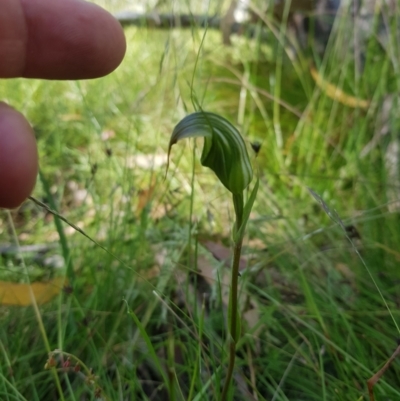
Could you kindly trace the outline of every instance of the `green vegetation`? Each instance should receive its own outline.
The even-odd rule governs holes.
[[[257,157],[259,188],[243,242],[239,295],[242,335],[237,344],[236,367],[227,399],[282,401],[368,400],[366,381],[381,368],[397,346],[400,297],[398,293],[400,226],[398,199],[400,187],[398,153],[400,70],[396,20],[388,18],[388,38],[383,45],[374,34],[367,40],[361,69],[349,43],[348,24],[338,24],[338,35],[328,45],[324,58],[314,54],[313,62],[326,80],[350,96],[371,101],[367,109],[347,106],[316,85],[311,74],[309,56],[302,53],[292,56],[292,47],[271,35],[269,42],[233,37],[234,47],[223,47],[219,32],[198,29],[161,31],[142,28],[126,28],[128,51],[123,64],[111,76],[91,81],[67,82],[15,80],[1,81],[0,98],[23,112],[35,127],[41,160],[41,177],[33,195],[86,233],[95,243],[29,199],[18,211],[0,211],[0,244],[14,244],[0,255],[0,280],[12,282],[45,281],[58,276],[68,276],[64,289],[50,302],[40,306],[0,306],[0,400],[21,400],[220,400],[229,358],[226,345],[230,271],[224,255],[231,244],[234,211],[227,192],[211,170],[201,167],[197,154],[204,140],[179,142],[172,153],[167,177],[165,173],[169,138],[178,121],[193,111],[190,100],[193,92],[204,110],[222,115],[239,128],[247,144],[258,142],[262,145]],[[375,387],[375,400],[400,400],[399,362],[395,362]],[[44,245],[40,251],[27,245]],[[256,158],[249,147],[250,159]]]

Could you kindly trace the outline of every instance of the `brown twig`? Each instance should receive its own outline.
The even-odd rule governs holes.
[[[400,344],[396,349],[392,355],[381,369],[370,378],[367,382],[368,389],[370,401],[375,401],[374,395],[373,392],[373,388],[374,386],[379,380],[390,366],[390,365],[393,361],[400,353]]]

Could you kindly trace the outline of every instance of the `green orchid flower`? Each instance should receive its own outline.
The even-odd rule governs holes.
[[[204,137],[204,145],[201,157],[201,161],[202,165],[210,168],[217,176],[223,185],[233,194],[240,194],[247,188],[251,181],[253,175],[252,168],[246,146],[242,137],[239,132],[229,121],[222,117],[210,112],[200,111],[189,115],[182,119],[176,126],[173,131],[170,141],[168,151],[168,158],[169,158],[171,147],[181,139],[193,137]]]

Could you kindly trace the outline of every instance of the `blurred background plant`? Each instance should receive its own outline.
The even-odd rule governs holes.
[[[7,400],[83,400],[99,398],[118,400],[218,400],[228,358],[224,346],[229,283],[229,250],[233,211],[213,173],[199,166],[196,142],[179,142],[171,159],[168,177],[164,179],[169,137],[175,124],[191,110],[190,95],[193,90],[204,108],[223,115],[239,128],[247,143],[258,150],[260,188],[248,226],[240,268],[240,308],[245,335],[239,344],[230,400],[367,400],[366,380],[383,365],[396,347],[399,296],[398,291],[400,247],[398,156],[400,60],[398,33],[400,12],[396,1],[362,2],[361,8],[348,1],[337,8],[329,39],[319,45],[312,11],[283,7],[280,19],[260,1],[241,6],[225,2],[97,2],[112,12],[130,11],[141,15],[141,24],[125,27],[128,44],[126,59],[114,74],[94,81],[62,82],[15,80],[2,81],[0,97],[22,111],[34,125],[39,147],[42,176],[33,195],[89,235],[97,245],[66,223],[57,224],[50,211],[30,201],[10,213],[0,210],[0,272],[2,299],[6,301],[5,289],[30,282],[44,285],[37,294],[38,307],[26,306],[31,300],[2,302],[0,331],[0,398]],[[376,400],[400,399],[397,365],[393,364],[375,388]],[[96,387],[84,380],[88,376],[64,366],[67,359],[57,352],[53,369],[44,370],[49,351],[56,349],[69,353],[91,368]],[[222,32],[210,24],[206,32],[196,16],[217,16],[229,26],[231,46],[224,45]],[[188,28],[157,28],[167,14],[193,16]],[[236,26],[227,16],[240,7],[249,15]],[[307,186],[323,199],[323,207],[310,195]],[[329,213],[339,216],[343,226],[330,219]],[[151,15],[156,23],[150,24],[143,14]],[[49,291],[53,301],[44,303]]]

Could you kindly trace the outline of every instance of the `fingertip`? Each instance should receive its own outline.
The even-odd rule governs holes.
[[[127,47],[125,33],[123,28],[118,20],[111,15],[107,11],[100,9],[105,15],[105,19],[110,23],[109,39],[108,44],[108,57],[109,59],[108,64],[105,64],[105,69],[102,73],[102,75],[106,75],[110,73],[116,69],[120,65],[123,60],[125,56]],[[102,53],[101,47],[105,48],[100,45],[99,56],[101,51]]]
[[[107,75],[116,69],[120,65],[124,58],[126,51],[126,39],[124,31],[120,23],[108,12],[96,5],[89,4],[98,8],[98,13],[103,16],[104,26],[108,25],[108,29],[106,37],[99,36],[97,39],[97,46],[92,45],[93,56],[92,56],[96,66],[90,72],[89,78],[93,78]],[[101,27],[101,18],[99,18],[99,24]]]
[[[38,169],[38,159],[36,143],[32,128],[22,114],[12,108],[4,103],[0,101],[0,207],[7,208],[14,208],[18,206],[29,196],[35,185]]]
[[[117,68],[123,59],[126,51],[126,41],[123,29],[119,22],[109,13],[95,4],[80,0],[72,0],[57,2],[50,0],[38,0],[34,2],[27,0],[22,0],[23,9],[26,23],[29,34],[27,43],[25,65],[23,76],[30,78],[63,79],[83,79],[100,77],[108,74]]]

